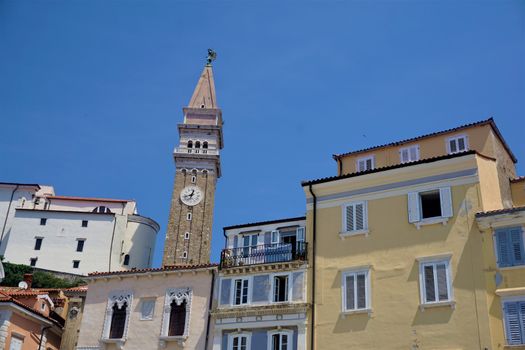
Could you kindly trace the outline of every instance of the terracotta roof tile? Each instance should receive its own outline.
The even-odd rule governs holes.
[[[518,207],[508,208],[482,212],[476,213],[476,217],[483,217],[495,215],[502,214],[512,213],[520,211],[525,211],[525,206],[522,206]]]
[[[517,177],[513,179],[509,180],[514,183],[514,182],[518,182],[525,181],[525,176],[521,176]]]
[[[212,263],[208,264],[185,265],[171,266],[166,266],[159,268],[149,268],[143,269],[127,270],[107,272],[93,272],[88,274],[89,277],[107,276],[132,274],[152,272],[157,272],[172,271],[185,270],[204,269],[209,268],[218,267],[218,264]]]
[[[86,201],[107,202],[122,203],[127,202],[132,202],[135,200],[116,199],[102,198],[88,197],[68,196],[46,196],[46,198],[51,199],[67,200],[78,201]]]

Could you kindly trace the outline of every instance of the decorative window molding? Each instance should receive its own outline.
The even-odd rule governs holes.
[[[249,332],[244,332],[240,333],[232,333],[228,334],[228,344],[227,349],[230,350],[250,350],[251,348],[251,333]]]
[[[447,153],[449,154],[453,154],[462,152],[467,151],[469,150],[468,137],[467,135],[463,134],[447,138],[446,141]]]
[[[341,272],[342,280],[341,284],[342,290],[342,314],[344,315],[356,313],[371,313],[371,293],[370,272],[370,268],[356,268],[354,269],[346,270]]]
[[[161,346],[165,346],[167,341],[177,341],[182,347],[189,334],[192,296],[192,289],[188,287],[183,288],[171,288],[166,290],[165,300],[162,318],[161,334],[160,339]],[[186,311],[184,329],[183,335],[179,336],[169,336],[170,323],[171,305],[174,301],[176,305],[182,305],[185,301],[186,305]]]
[[[122,347],[127,337],[132,306],[133,292],[128,290],[121,291],[116,291],[112,292],[108,298],[108,301],[106,309],[106,316],[104,322],[102,337],[101,341],[107,343],[117,343],[117,347]],[[119,309],[123,307],[125,303],[127,305],[126,310],[126,316],[123,335],[120,339],[114,339],[110,338],[111,325],[112,321],[113,312],[113,308],[116,304]]]
[[[420,298],[420,309],[422,310],[429,307],[442,306],[449,306],[454,308],[455,304],[453,296],[452,279],[450,268],[450,257],[444,258],[427,258],[418,258],[419,264]]]
[[[368,218],[367,201],[361,201],[359,202],[347,203],[342,206],[342,230],[340,233],[340,237],[344,239],[344,237],[362,234],[368,234]]]
[[[417,161],[420,159],[420,154],[419,149],[420,151],[419,145],[414,145],[412,146],[400,148],[399,152],[400,156],[400,162],[402,163],[406,163],[410,162]]]
[[[372,154],[371,156],[362,157],[357,159],[356,162],[356,170],[357,172],[361,172],[374,169],[375,167],[375,158]]]
[[[289,330],[281,329],[279,330],[271,331],[267,333],[267,350],[279,349],[280,350],[290,350],[294,349],[293,344],[293,331]]]

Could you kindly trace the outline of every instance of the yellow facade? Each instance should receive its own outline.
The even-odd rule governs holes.
[[[390,146],[373,150],[376,168],[388,167],[364,173],[355,173],[356,159],[366,154],[362,153],[341,157],[341,176],[302,183],[307,199],[307,240],[315,245],[314,261],[309,278],[316,282],[309,289],[313,309],[314,349],[503,349],[506,345],[500,300],[496,293],[502,289],[522,288],[525,296],[525,269],[515,268],[497,271],[492,229],[481,229],[476,218],[477,213],[508,208],[525,203],[518,186],[509,180],[515,177],[514,158],[504,147],[504,143],[490,122],[414,141],[420,146],[420,161],[400,166],[399,146]],[[440,188],[450,192],[451,211],[447,217],[443,205],[444,197],[440,197],[442,217],[425,219],[412,222],[413,198],[418,198],[420,210],[424,195]],[[444,301],[430,302],[424,299],[433,297],[427,286],[431,283],[426,271],[437,271],[437,264],[427,270],[434,263],[446,266],[450,290]],[[445,139],[456,133],[468,134],[470,152],[447,156]],[[356,210],[355,203],[363,203],[366,228],[347,232],[347,205]],[[362,293],[359,287],[347,288],[360,275],[367,281]],[[355,298],[366,293],[366,306],[359,307]],[[500,271],[502,280],[497,287],[495,273]],[[443,277],[433,274],[436,279],[445,286]],[[355,291],[354,299],[348,299],[349,290]],[[355,309],[348,308],[347,304],[355,302]],[[440,286],[433,293],[441,293]]]

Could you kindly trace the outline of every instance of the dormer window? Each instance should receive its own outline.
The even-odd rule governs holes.
[[[448,154],[453,154],[463,152],[468,150],[469,149],[468,144],[468,137],[465,135],[458,135],[460,136],[451,137],[447,139],[447,148]]]
[[[366,156],[368,157],[364,157],[357,159],[357,162],[356,167],[358,172],[361,172],[374,169],[374,157],[372,156]]]

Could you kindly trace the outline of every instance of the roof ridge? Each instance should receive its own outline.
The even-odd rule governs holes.
[[[209,263],[207,264],[181,265],[172,265],[155,268],[150,268],[130,270],[114,271],[100,272],[96,271],[94,272],[88,273],[88,277],[104,276],[124,274],[130,274],[141,273],[154,272],[173,271],[188,270],[204,268],[216,267],[220,266],[216,263]]]

